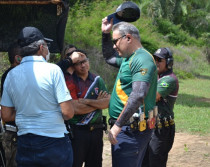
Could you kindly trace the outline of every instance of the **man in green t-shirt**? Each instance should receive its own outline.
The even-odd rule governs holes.
[[[174,114],[173,110],[174,106],[178,93],[179,85],[178,80],[176,76],[173,72],[172,65],[173,67],[173,57],[171,52],[169,48],[160,48],[153,55],[156,61],[159,76],[157,90],[156,103],[158,107],[158,111],[159,119],[157,122],[157,126],[152,136],[147,149],[143,162],[143,167],[166,167],[168,156],[168,154],[172,147],[174,141],[175,131]]]
[[[154,109],[157,86],[157,70],[154,58],[148,51],[144,49],[141,43],[138,29],[133,25],[125,22],[121,22],[113,26],[113,19],[109,23],[106,17],[102,21],[102,43],[103,55],[107,63],[119,68],[119,70],[111,96],[109,107],[110,120],[111,124],[111,128],[108,136],[112,146],[112,167],[134,167],[141,166],[142,160],[144,156],[146,148],[151,136],[152,132],[153,131],[148,128],[142,132],[137,129],[133,129],[130,125],[130,120],[136,112],[139,114],[140,110],[144,112],[147,118],[148,116],[148,112]],[[111,30],[113,31],[112,40],[110,34]]]

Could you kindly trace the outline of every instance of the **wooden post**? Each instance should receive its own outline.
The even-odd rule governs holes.
[[[50,3],[54,4],[58,4],[62,1],[60,0],[35,0],[31,1],[23,0],[0,0],[0,4],[6,4],[4,5],[8,4],[25,5],[41,5],[52,4]]]

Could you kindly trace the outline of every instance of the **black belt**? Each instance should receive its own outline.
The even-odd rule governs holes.
[[[117,120],[118,119],[110,118],[109,117],[108,123],[110,126],[111,127],[114,125]],[[128,122],[123,126],[130,126],[131,124],[132,123]]]
[[[129,126],[130,127],[132,131],[139,130],[140,132],[139,127],[139,119],[138,121],[136,120],[132,122],[128,121],[125,125],[122,126]],[[111,118],[108,120],[108,122],[110,126],[111,129],[114,124],[115,124],[116,120],[117,119]],[[148,124],[147,122],[146,125],[146,129],[144,130],[149,129]],[[149,118],[145,118],[146,122],[148,119]]]
[[[80,125],[70,124],[71,128],[75,129],[86,130],[93,131],[95,129],[103,129],[104,127],[104,125],[102,124],[98,124],[84,125]]]

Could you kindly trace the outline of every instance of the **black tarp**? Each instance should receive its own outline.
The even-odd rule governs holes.
[[[67,22],[69,7],[69,0],[62,0],[58,3],[38,4],[37,3],[33,4],[1,4],[2,0],[0,0],[0,52],[6,52],[10,44],[16,39],[18,34],[23,27],[28,26],[33,26],[38,28],[42,32],[45,37],[50,38],[54,40],[51,45],[50,50],[51,53],[60,53],[63,47],[66,23]]]

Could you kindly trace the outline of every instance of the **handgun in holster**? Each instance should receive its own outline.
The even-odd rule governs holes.
[[[68,121],[65,121],[66,128],[69,133],[68,134],[69,138],[72,140],[74,138],[73,131]]]
[[[109,118],[108,121],[109,126],[110,124],[110,130],[112,128],[116,121],[117,120],[113,118]]]
[[[139,114],[138,113],[134,113],[133,117],[132,115],[132,120],[133,120],[130,125],[131,129],[134,130],[138,130]]]
[[[105,132],[106,134],[107,132],[107,123],[106,119],[107,117],[106,116],[102,116],[103,122],[103,129]]]

